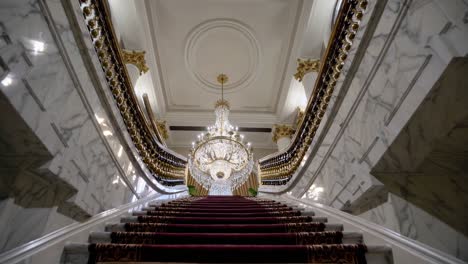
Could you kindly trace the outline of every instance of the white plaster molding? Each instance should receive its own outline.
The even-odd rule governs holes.
[[[246,72],[239,80],[229,80],[225,87],[224,86],[226,93],[235,92],[248,86],[256,77],[261,67],[260,63],[262,54],[259,45],[259,41],[251,29],[240,21],[232,19],[217,18],[206,21],[196,26],[191,30],[190,30],[186,39],[184,62],[185,62],[185,66],[192,77],[199,85],[201,87],[207,91],[215,94],[219,94],[219,90],[220,84],[216,82],[215,78],[209,79],[200,72],[196,64],[196,59],[195,57],[201,42],[206,35],[217,31],[230,30],[247,39],[250,44],[248,48],[249,59]]]
[[[165,120],[169,120],[170,125],[188,125],[201,126],[211,124],[214,119],[214,115],[212,110],[208,116],[206,112],[198,112],[194,111],[188,112],[166,112],[166,114],[161,118]],[[273,124],[278,123],[276,115],[272,114],[264,113],[252,114],[254,113],[241,113],[237,112],[231,112],[230,117],[232,122],[239,126],[249,126],[249,125],[257,127],[272,127]]]
[[[153,79],[156,98],[158,102],[158,107],[157,114],[163,116],[167,113],[182,112],[189,115],[192,111],[203,111],[201,106],[196,104],[190,105],[174,105],[172,98],[171,92],[168,88],[168,80],[163,79],[164,68],[160,61],[162,56],[158,52],[161,44],[155,37],[158,33],[159,21],[155,16],[156,12],[153,4],[148,1],[139,1],[135,5],[138,13],[142,15],[140,20],[145,31],[147,46],[154,48],[148,50],[148,63],[150,67],[156,70],[150,71]],[[283,94],[287,94],[290,79],[285,77],[292,76],[294,69],[295,61],[297,56],[293,55],[298,52],[291,52],[291,49],[297,49],[300,42],[294,39],[299,38],[300,40],[304,30],[297,30],[301,26],[305,27],[308,20],[308,15],[312,6],[312,1],[297,0],[297,8],[291,9],[287,15],[296,17],[288,21],[287,29],[288,27],[292,33],[285,41],[284,50],[288,51],[280,54],[279,63],[276,70],[275,79],[273,87],[278,87],[276,96],[272,96],[272,100],[268,107],[261,107],[257,108],[251,107],[246,107],[241,110],[250,113],[267,113],[276,114],[281,105],[280,98]],[[261,72],[262,64],[261,66],[262,51],[262,43],[258,43],[259,47],[259,64],[257,77]],[[216,91],[213,87],[200,86],[205,90]],[[231,19],[219,18],[210,20],[228,21]],[[237,88],[229,90],[229,82],[227,92],[232,92],[239,89]],[[293,63],[292,69],[288,63],[291,60]],[[259,33],[251,31],[252,35],[256,38],[258,37],[253,33]],[[216,87],[219,94],[219,84]],[[257,42],[263,41],[259,37]],[[288,85],[284,86],[285,79]],[[201,83],[198,79],[195,83]],[[196,28],[191,30],[196,31]]]
[[[278,95],[276,103],[275,111],[278,118],[279,119],[286,114],[283,113],[286,102],[287,96],[291,87],[290,83],[297,66],[297,59],[300,55],[307,26],[312,9],[314,1],[303,1],[299,4],[298,17],[299,17],[294,26],[294,34],[291,38],[287,56],[285,59],[286,66],[279,84],[281,88]]]
[[[154,114],[164,115],[166,112],[167,105],[165,100],[166,96],[164,89],[163,90],[164,84],[162,78],[161,66],[159,62],[159,55],[156,51],[157,45],[155,35],[151,33],[155,31],[151,22],[156,23],[158,19],[153,19],[153,14],[151,10],[150,0],[146,0],[144,1],[135,1],[135,7],[139,15],[140,13],[140,22],[143,28],[145,38],[146,42],[147,52],[147,62],[149,66],[150,70],[151,77],[154,87],[152,92],[146,91],[146,93],[150,94],[154,94],[154,98],[157,103],[151,105],[155,105],[155,109],[152,110],[156,113]]]

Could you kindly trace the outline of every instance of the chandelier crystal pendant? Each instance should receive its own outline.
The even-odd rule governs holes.
[[[230,124],[229,117],[230,107],[228,101],[224,100],[224,84],[228,81],[228,77],[224,74],[220,74],[216,79],[221,85],[221,99],[216,102],[214,111],[216,116],[216,120],[214,125],[207,127],[207,132],[199,135],[197,141],[192,143],[192,149],[189,158],[189,169],[192,176],[197,182],[209,191],[209,195],[232,195],[234,190],[245,182],[251,174],[254,164],[251,146],[251,143],[244,143],[244,136],[238,133],[238,128]]]

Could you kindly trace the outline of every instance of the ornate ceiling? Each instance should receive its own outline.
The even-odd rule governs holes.
[[[229,81],[225,86],[225,98],[230,101],[232,122],[241,127],[271,128],[275,123],[293,122],[286,118],[297,105],[291,81],[296,68],[296,59],[304,53],[320,55],[323,44],[323,36],[314,39],[308,36],[322,27],[327,27],[326,23],[311,25],[317,21],[311,20],[312,7],[323,1],[299,0],[177,0],[152,0],[125,2],[109,0],[114,23],[126,49],[146,50],[146,58],[150,71],[138,80],[135,87],[138,94],[148,93],[153,108],[159,118],[166,120],[169,126],[208,126],[214,121],[214,102],[220,98],[220,88],[215,77],[220,73],[229,74]],[[271,149],[272,152],[276,147],[270,133],[246,132],[246,136],[253,144],[254,148]],[[168,142],[170,147],[181,147],[188,146],[199,131],[172,131]],[[303,48],[303,39],[308,39],[311,48]],[[320,28],[311,31],[311,27]]]

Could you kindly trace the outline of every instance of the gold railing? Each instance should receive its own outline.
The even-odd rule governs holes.
[[[287,183],[292,177],[298,168],[310,146],[326,110],[347,56],[357,32],[361,20],[368,3],[367,0],[344,0],[340,8],[329,42],[327,49],[323,57],[322,62],[314,88],[305,111],[305,115],[296,132],[293,140],[288,149],[272,157],[259,161],[259,171],[262,183],[265,185],[282,185]]]
[[[126,67],[122,59],[120,48],[116,39],[110,18],[110,14],[104,0],[80,0],[80,6],[92,40],[95,49],[103,70],[105,74],[108,85],[112,93],[131,138],[140,156],[158,182],[164,185],[172,186],[184,183],[186,160],[175,155],[167,150],[157,142],[157,136],[151,128],[138,104]]]

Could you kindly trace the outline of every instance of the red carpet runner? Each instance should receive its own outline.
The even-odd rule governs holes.
[[[366,263],[365,257],[366,247],[360,244],[342,244],[342,233],[337,231],[324,231],[325,223],[314,222],[311,216],[301,216],[301,212],[274,201],[239,197],[210,196],[203,198],[186,198],[167,203],[148,211],[146,216],[138,216],[138,223],[125,223],[125,232],[115,232],[111,234],[112,244],[90,244],[89,249],[89,263],[112,262],[156,262],[211,263]]]

